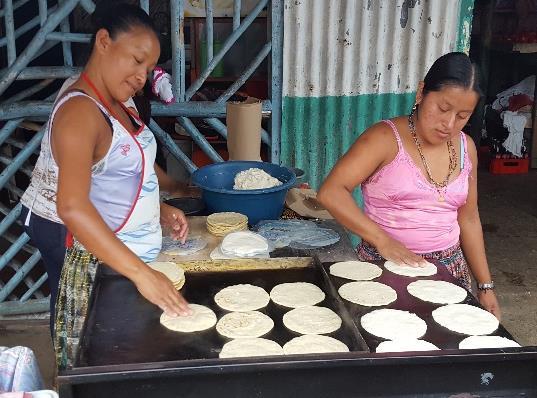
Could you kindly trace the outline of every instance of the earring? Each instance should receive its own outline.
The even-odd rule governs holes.
[[[408,115],[412,117],[416,111],[418,107],[418,105],[419,104],[415,103],[412,108],[411,111],[410,115]]]

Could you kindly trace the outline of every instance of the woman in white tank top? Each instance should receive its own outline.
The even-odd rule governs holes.
[[[143,87],[160,54],[160,47],[156,31],[147,14],[139,7],[123,4],[114,4],[106,9],[98,7],[94,15],[96,28],[91,56],[81,76],[56,103],[49,121],[48,133],[43,140],[40,157],[30,186],[23,200],[28,220],[33,212],[42,219],[52,222],[63,222],[67,230],[65,263],[62,270],[56,306],[56,321],[54,336],[57,363],[60,368],[69,368],[76,354],[79,335],[85,317],[97,266],[101,261],[132,281],[144,297],[171,315],[185,315],[190,313],[187,303],[166,277],[147,266],[145,262],[154,259],[160,250],[161,240],[160,221],[170,224],[177,238],[184,240],[189,229],[183,213],[168,206],[159,207],[159,183],[170,185],[170,179],[154,165],[156,142],[151,132],[136,115],[122,104]],[[70,305],[74,294],[77,298],[77,309]]]

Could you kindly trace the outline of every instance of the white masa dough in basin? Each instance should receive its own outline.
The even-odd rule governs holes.
[[[249,168],[249,169],[241,171],[237,173],[234,179],[234,185],[233,189],[238,190],[243,190],[266,189],[271,188],[282,185],[283,183],[263,170],[258,168]]]

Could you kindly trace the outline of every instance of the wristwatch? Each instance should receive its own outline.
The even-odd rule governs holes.
[[[494,282],[492,281],[484,283],[478,283],[477,286],[478,290],[484,291],[489,290],[493,290],[494,288]]]

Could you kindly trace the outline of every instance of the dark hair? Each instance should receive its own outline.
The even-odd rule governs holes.
[[[142,27],[154,32],[158,39],[159,33],[149,15],[141,8],[132,4],[122,3],[107,4],[101,1],[92,15],[93,35],[90,48],[93,48],[97,31],[101,29],[106,29],[113,40],[119,34],[128,31],[134,27]]]
[[[470,58],[465,53],[459,52],[451,52],[440,57],[435,61],[427,73],[424,80],[423,94],[425,95],[429,92],[434,91],[439,91],[446,86],[454,86],[466,89],[472,89],[481,97],[483,94],[479,85],[479,76],[477,66],[471,62]]]

